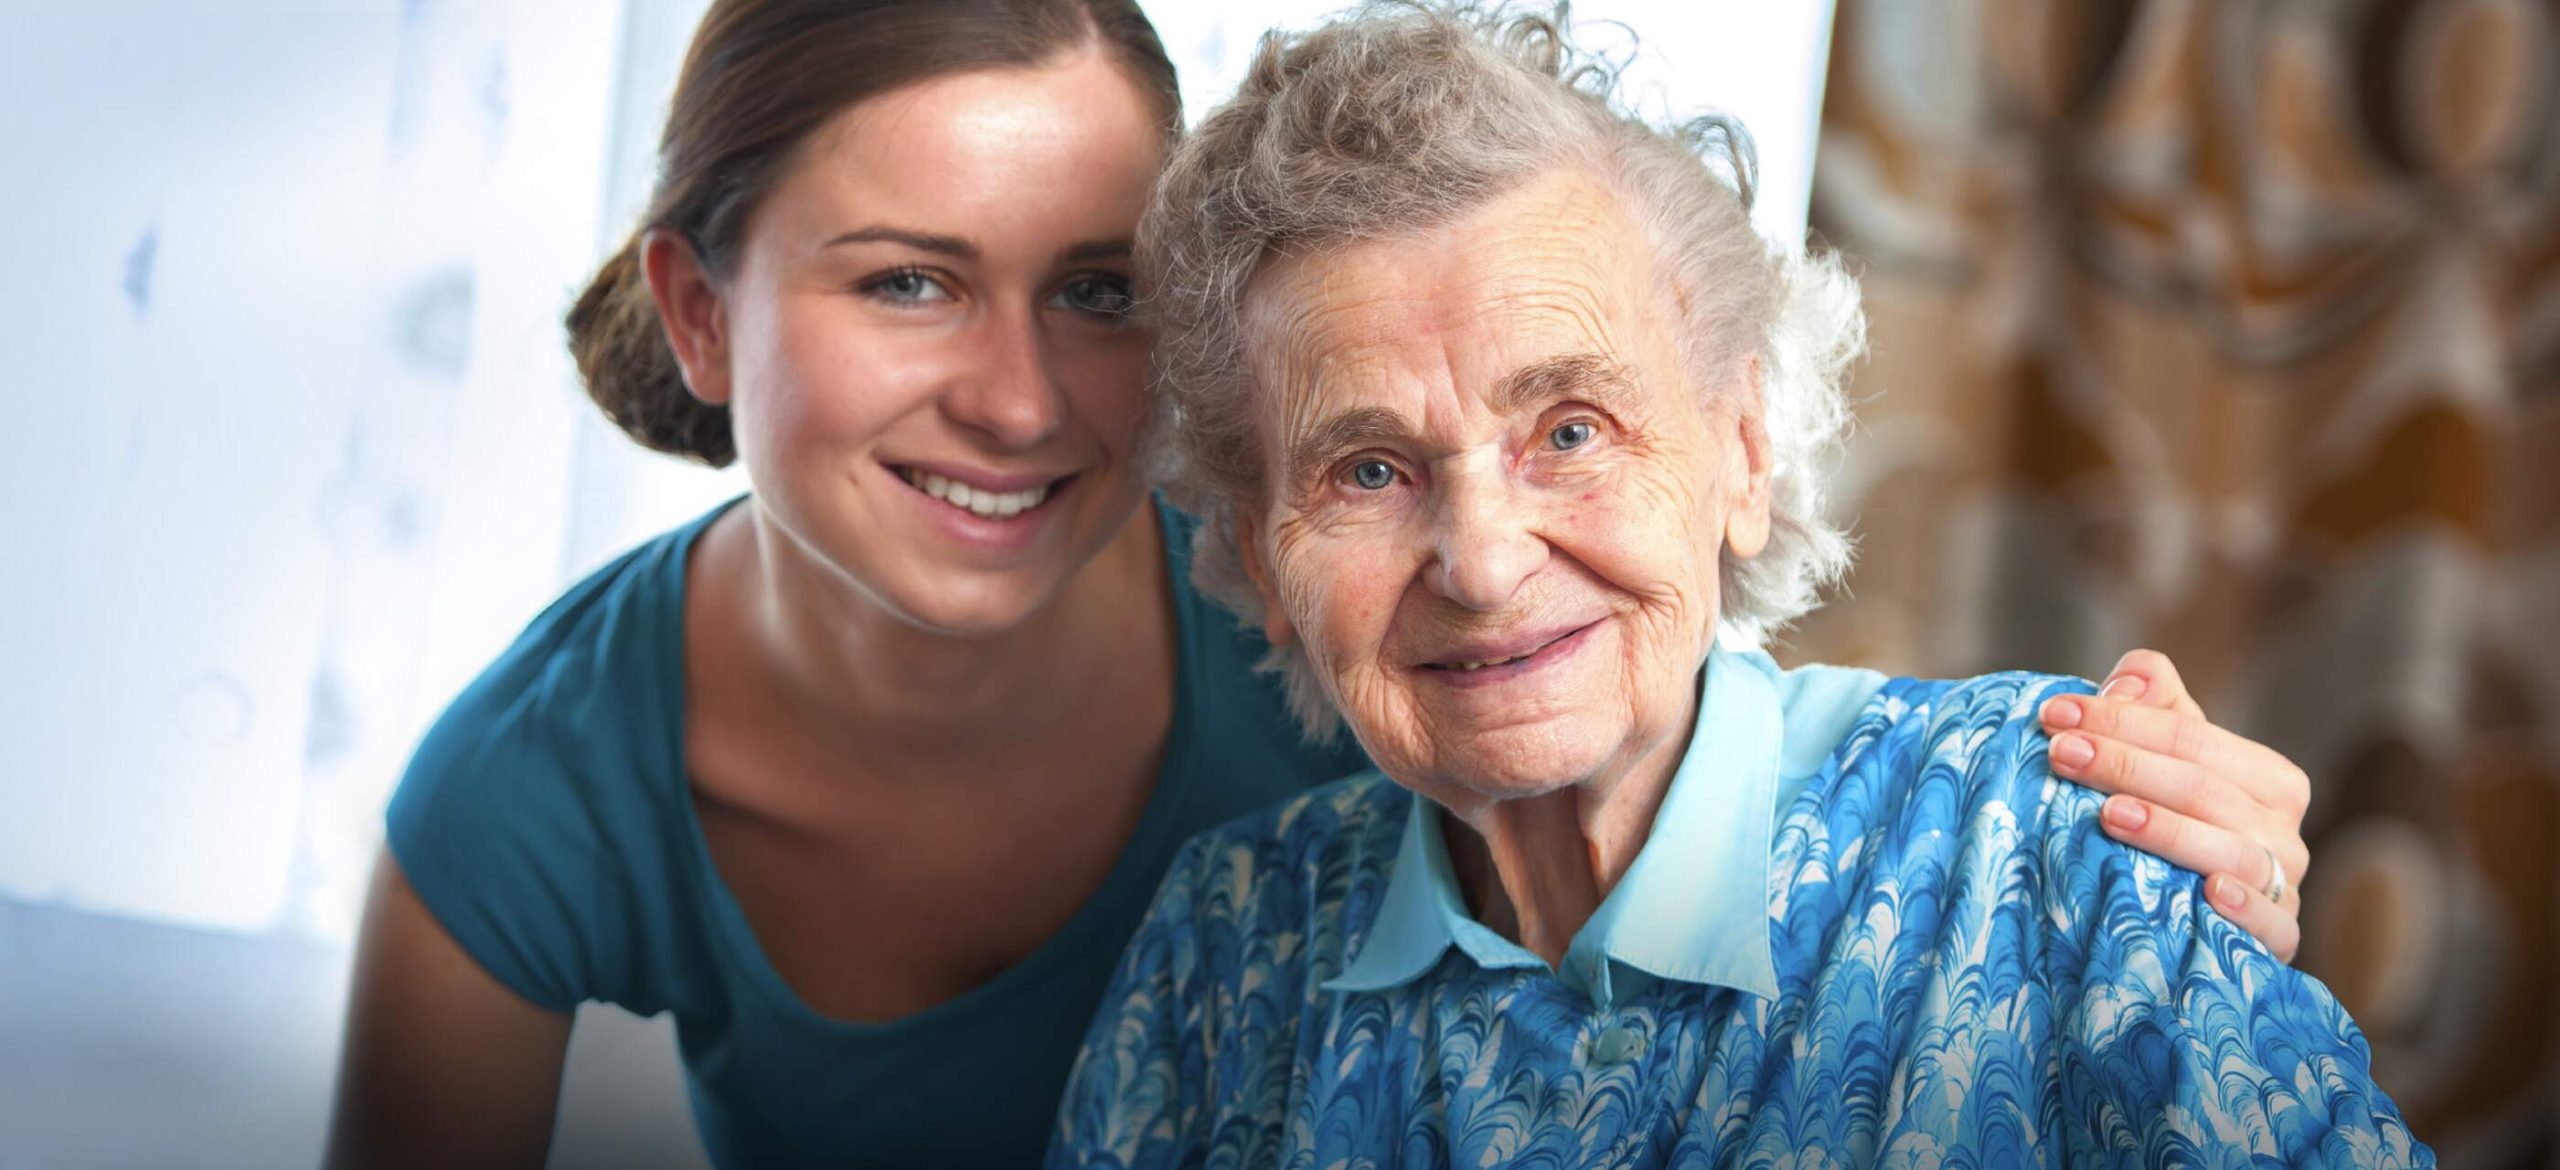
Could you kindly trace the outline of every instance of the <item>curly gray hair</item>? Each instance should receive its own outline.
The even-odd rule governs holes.
[[[1771,541],[1758,557],[1722,563],[1720,623],[1725,632],[1755,643],[1816,606],[1819,590],[1846,570],[1851,544],[1824,516],[1824,466],[1849,424],[1840,378],[1865,344],[1857,287],[1834,258],[1775,248],[1754,232],[1748,214],[1756,173],[1751,143],[1738,122],[1716,116],[1657,130],[1614,103],[1618,70],[1573,44],[1565,7],[1526,15],[1459,2],[1375,2],[1303,35],[1266,34],[1239,92],[1179,146],[1143,220],[1135,248],[1158,345],[1166,440],[1160,474],[1175,502],[1202,518],[1193,546],[1193,580],[1206,593],[1257,625],[1261,600],[1244,571],[1236,518],[1264,501],[1254,388],[1239,321],[1243,293],[1264,258],[1411,234],[1457,219],[1536,175],[1564,166],[1585,170],[1616,190],[1660,256],[1661,294],[1686,316],[1682,354],[1698,387],[1750,386],[1746,371],[1756,359],[1773,472]],[[1262,666],[1284,676],[1292,711],[1312,736],[1330,736],[1340,722],[1302,650],[1278,647]]]

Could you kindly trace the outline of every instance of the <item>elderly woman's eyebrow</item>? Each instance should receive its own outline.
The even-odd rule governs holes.
[[[1333,415],[1312,427],[1290,445],[1286,466],[1294,482],[1330,464],[1344,455],[1366,446],[1399,442],[1410,437],[1411,429],[1400,415],[1384,407],[1368,406],[1352,409]]]
[[[1514,370],[1496,381],[1487,403],[1498,413],[1508,414],[1566,399],[1583,399],[1614,410],[1630,409],[1642,399],[1633,368],[1597,352],[1577,351],[1550,356]]]

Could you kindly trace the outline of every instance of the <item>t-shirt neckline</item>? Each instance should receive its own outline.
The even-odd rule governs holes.
[[[1177,630],[1173,718],[1153,788],[1135,830],[1106,875],[1063,926],[1024,957],[959,995],[895,1019],[859,1022],[824,1014],[804,1000],[773,964],[731,888],[717,870],[692,794],[685,727],[684,616],[687,571],[693,546],[720,516],[749,499],[744,494],[717,507],[681,536],[660,571],[672,574],[667,588],[658,591],[672,610],[657,625],[665,693],[658,697],[659,710],[671,734],[673,793],[661,794],[674,801],[698,912],[709,918],[720,967],[743,978],[767,1004],[800,1024],[851,1037],[879,1039],[925,1029],[995,1007],[1069,961],[1088,935],[1101,928],[1109,907],[1152,892],[1143,858],[1164,852],[1188,794],[1199,630],[1185,575],[1188,560],[1172,509],[1160,496],[1150,495],[1162,542]]]

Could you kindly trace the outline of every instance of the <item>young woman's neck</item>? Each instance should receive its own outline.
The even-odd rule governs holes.
[[[1123,650],[1168,644],[1148,628],[1170,622],[1163,596],[1164,555],[1151,508],[1142,505],[1107,545],[1065,581],[1056,596],[1017,625],[1000,632],[968,637],[924,629],[898,616],[805,550],[760,510],[751,510],[751,587],[744,593],[746,634],[780,697],[815,736],[917,761],[973,755],[1042,740],[1121,689],[1109,672],[1162,668]]]

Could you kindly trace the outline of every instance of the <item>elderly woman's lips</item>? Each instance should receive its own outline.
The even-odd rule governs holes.
[[[1440,680],[1460,686],[1488,685],[1539,669],[1568,655],[1584,640],[1584,635],[1600,623],[1595,621],[1528,643],[1527,648],[1514,651],[1509,647],[1470,648],[1460,653],[1466,656],[1422,663],[1421,668]]]

